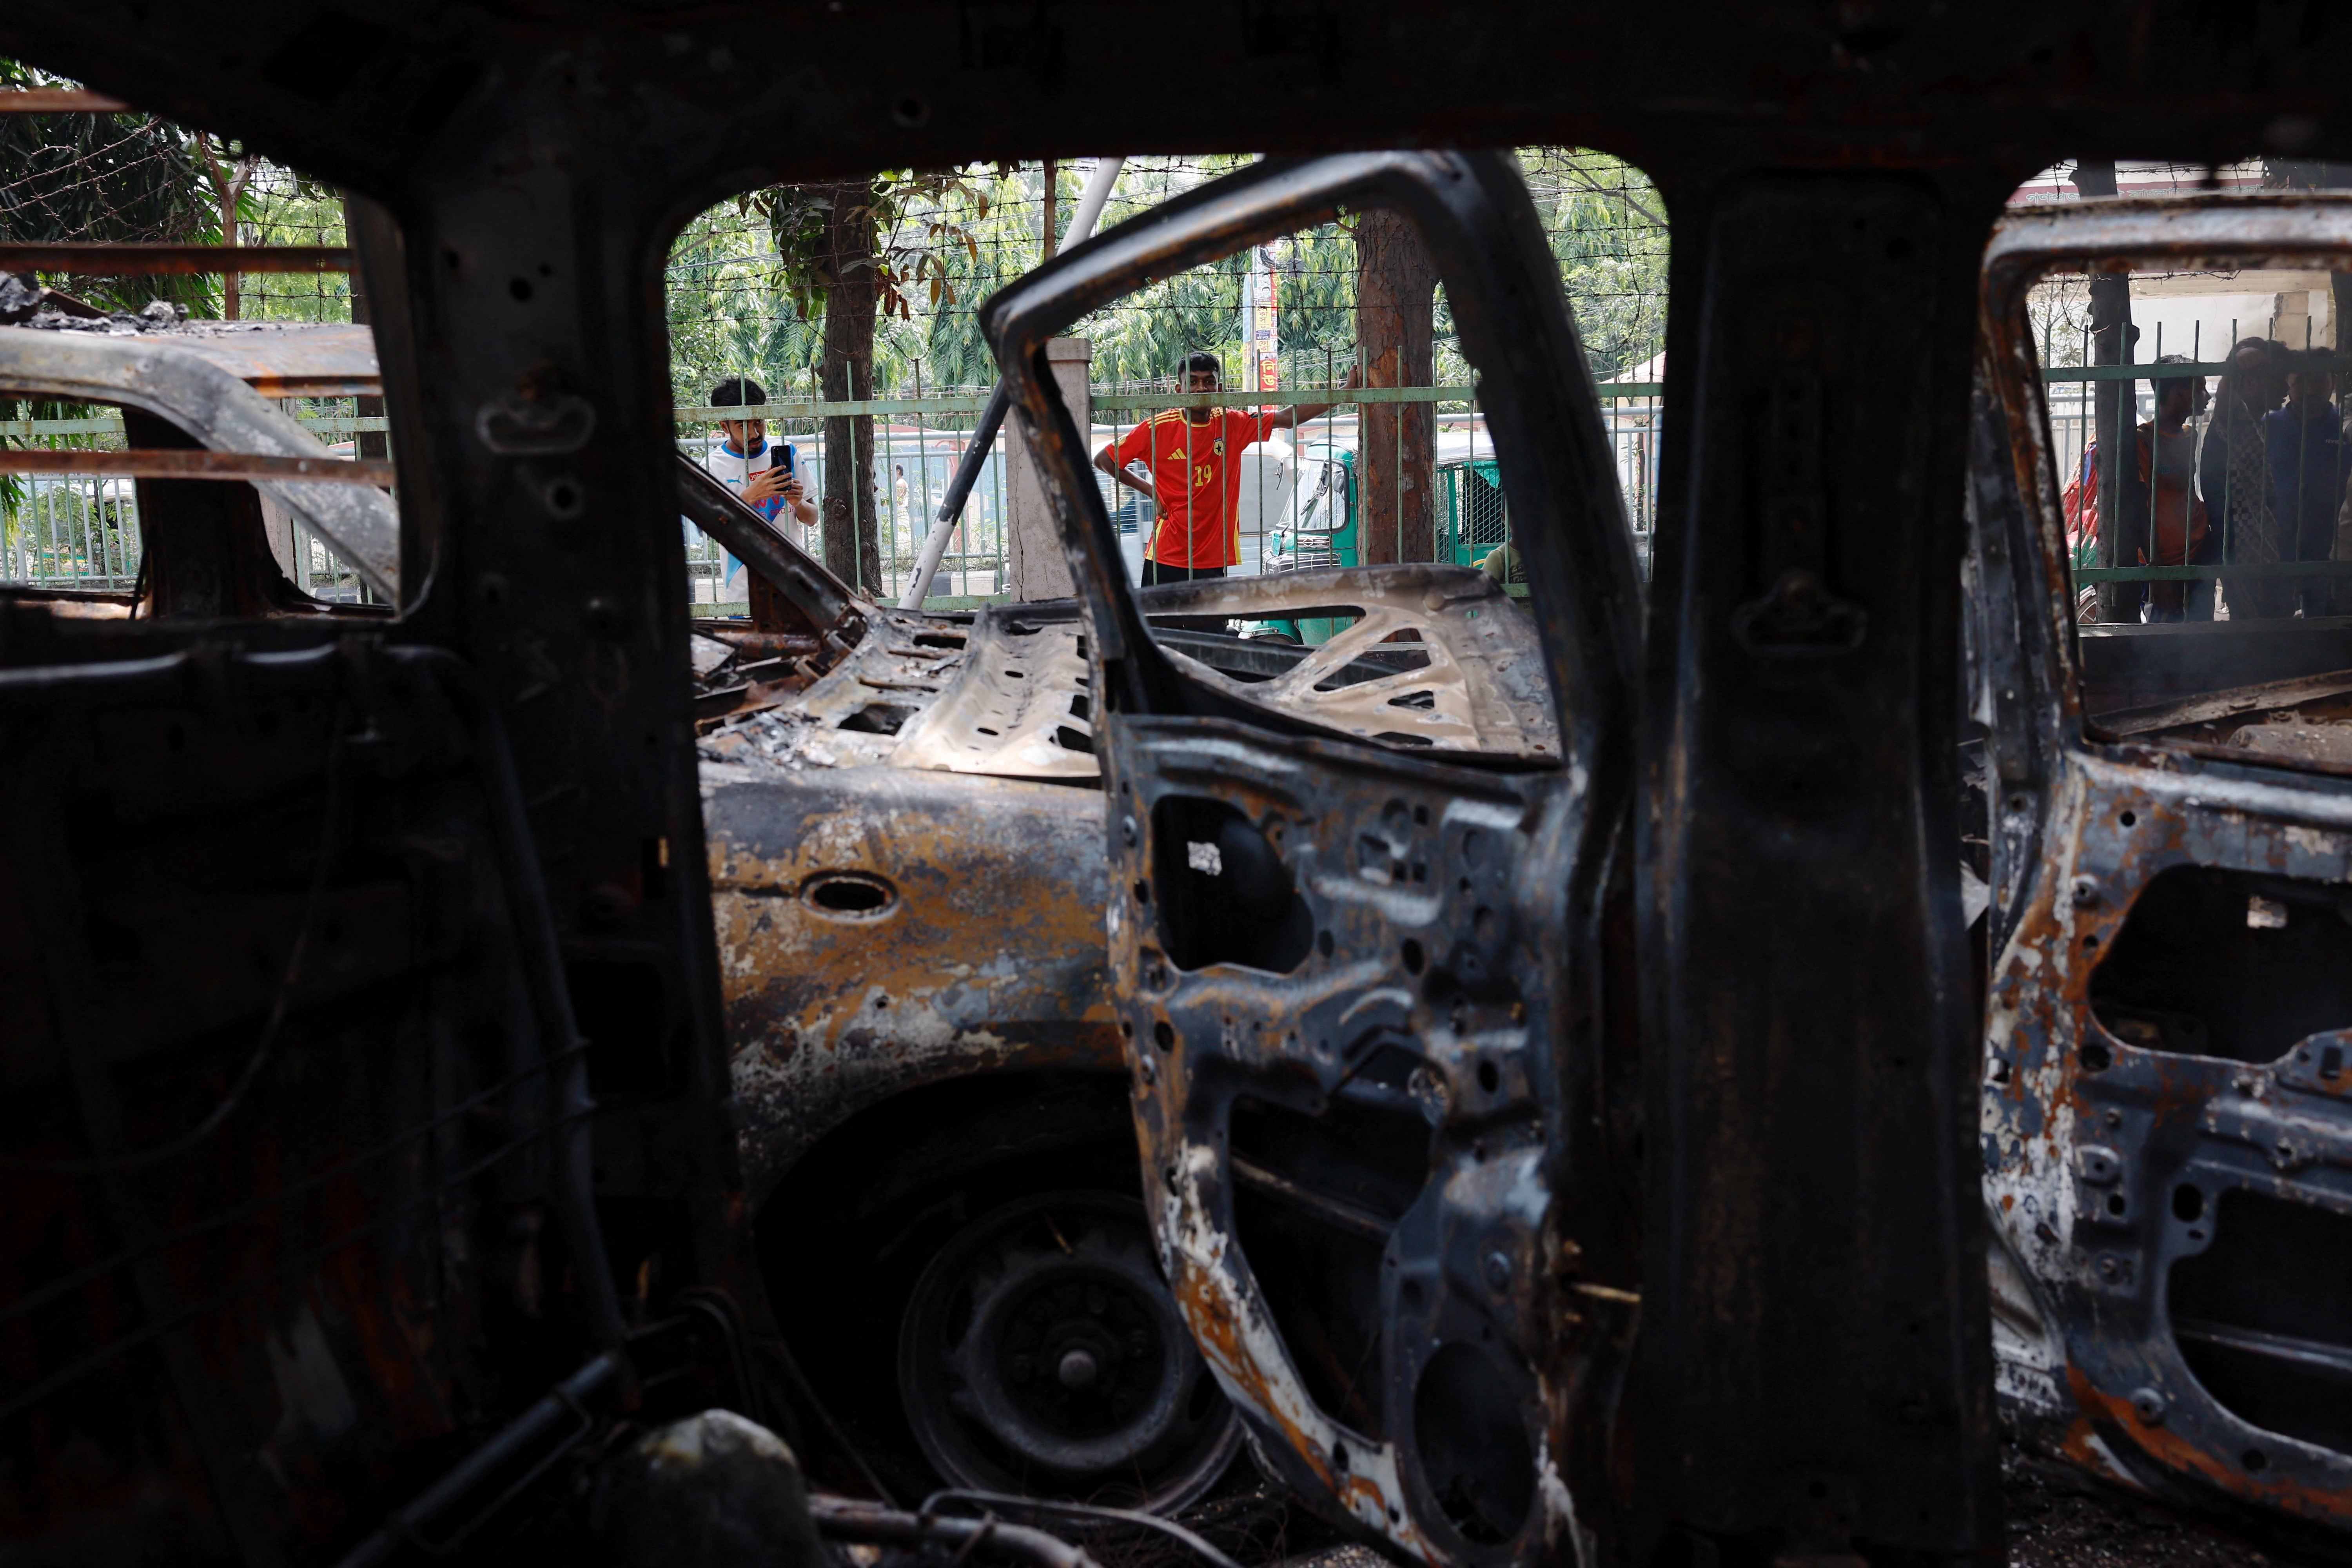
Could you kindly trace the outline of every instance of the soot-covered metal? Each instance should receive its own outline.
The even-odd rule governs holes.
[[[2179,1501],[2345,1528],[2352,1433],[2340,1417],[2352,1341],[2341,1285],[2352,1194],[2341,1178],[2352,1149],[2346,1062],[2352,799],[2329,742],[2352,640],[2335,616],[2260,619],[2253,577],[2229,577],[2221,620],[2077,626],[2026,293],[2046,272],[2089,268],[2123,277],[2296,265],[2342,268],[2352,253],[2352,201],[2318,196],[2173,201],[2013,216],[1995,233],[1984,277],[1987,369],[1972,489],[1977,519],[1975,702],[1985,723],[1993,918],[1982,1122],[2001,1393],[2039,1442],[2098,1473]],[[2322,737],[2301,746],[2246,745],[2249,730]]]
[[[985,319],[1063,522],[1087,614],[1116,888],[1108,906],[1112,979],[1135,1087],[1147,1194],[1164,1266],[1195,1333],[1279,1472],[1376,1540],[1429,1562],[1592,1560],[1611,1497],[1605,1478],[1638,1281],[1632,1237],[1606,1176],[1631,1144],[1610,1103],[1601,937],[1632,769],[1626,720],[1640,608],[1633,561],[1582,359],[1517,174],[1502,159],[1402,153],[1264,165],[1110,233],[992,300]],[[1036,366],[1053,331],[1143,280],[1376,202],[1407,211],[1445,275],[1521,503],[1557,744],[1458,763],[1381,750],[1319,712],[1297,713],[1190,675],[1159,646],[1124,583],[1076,431]]]
[[[788,1222],[954,1206],[901,1178],[1014,1146],[1066,1174],[1110,1170],[1139,1143],[1150,1223],[1203,1353],[1275,1467],[1394,1553],[1462,1563],[1978,1561],[2000,1550],[1960,881],[1958,567],[1980,237],[2035,170],[2068,155],[2352,154],[2346,18],[2321,6],[1243,6],[1171,64],[1169,14],[1132,4],[855,7],[20,1],[0,13],[0,50],[336,182],[350,193],[399,472],[397,602],[357,616],[201,586],[152,616],[73,615],[34,595],[0,605],[0,783],[11,803],[1,1406],[9,1550],[31,1561],[386,1561],[403,1552],[800,1560],[833,1539],[949,1545],[1076,1568],[1078,1555],[1010,1528],[821,1500],[775,1515],[670,1505],[778,1472],[779,1448],[709,1409],[758,1419],[824,1487],[877,1494],[814,1338],[793,1314],[855,1288]],[[976,1134],[977,1079],[844,1112],[755,1219],[730,1047],[761,1025],[763,987],[797,1039],[856,1044],[793,975],[729,980],[713,910],[873,919],[904,868],[816,863],[794,823],[851,823],[841,841],[923,849],[863,795],[797,817],[704,774],[698,724],[748,732],[859,647],[835,607],[764,626],[739,685],[698,692],[654,285],[669,238],[691,213],[748,187],[881,168],[1182,146],[1278,158],[1146,228],[1065,257],[992,313],[1033,441],[1062,477],[1116,924],[1092,977],[1044,977],[1069,1078],[1021,1080]],[[2196,1245],[2255,1241],[2253,1279],[2331,1207],[2329,1051],[2307,1018],[2261,1028],[2136,988],[2188,927],[2232,909],[2329,953],[2316,900],[2343,856],[2317,772],[2289,786],[2189,742],[2090,746],[2064,726],[2062,625],[1979,644],[2021,662],[2016,726],[1990,728],[2002,788],[1995,1047],[2014,1039],[2008,1089],[1986,1091],[2036,1202],[2077,1204],[2021,1255],[2077,1453],[2321,1519],[2330,1434],[2235,1373],[2331,1343],[2321,1322],[2266,1318]],[[1489,389],[1559,726],[1557,760],[1387,750],[1192,672],[1148,633],[1031,354],[1051,328],[1136,275],[1334,205],[1391,201],[1421,226]],[[1347,150],[1578,142],[1633,158],[1675,218],[1668,401],[1654,580],[1642,612],[1597,459],[1587,376],[1505,160]],[[2036,603],[2056,560],[2047,483],[2014,469],[2039,532],[1994,530]],[[2158,1258],[2196,1311],[2172,1336],[2210,1406],[2143,1331]],[[582,1532],[601,1506],[746,1533]],[[1031,907],[898,908],[946,933]],[[2038,440],[2028,399],[1981,456]],[[1082,864],[1086,811],[1065,837],[1012,839]],[[1206,918],[1207,884],[1239,885],[1234,919]],[[2097,935],[2118,964],[2105,991],[2079,946]]]

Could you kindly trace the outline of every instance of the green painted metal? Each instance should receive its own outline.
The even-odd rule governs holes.
[[[2135,381],[2189,375],[2218,376],[2231,373],[2227,362],[2202,362],[2160,364],[2150,362],[2135,362],[2118,364],[2052,368],[2042,371],[2045,383],[2118,380]],[[2352,355],[2323,361],[2326,367],[2341,373],[2352,367]]]
[[[2178,581],[2224,578],[2235,580],[2273,577],[2352,576],[2352,561],[2315,560],[2258,563],[2250,563],[2209,566],[2077,567],[2073,574],[2075,583]]]
[[[1446,463],[1439,468],[1437,486],[1444,511],[1438,521],[1435,552],[1437,559],[1472,566],[1481,565],[1491,552],[1508,542],[1507,504],[1502,500],[1499,469],[1496,461],[1489,458]],[[1489,526],[1482,530],[1472,504],[1479,479],[1496,492],[1497,506]]]

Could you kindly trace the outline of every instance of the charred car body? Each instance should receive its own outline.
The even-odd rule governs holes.
[[[1110,885],[1087,637],[1076,602],[1003,605],[947,617],[818,601],[846,649],[746,666],[769,646],[756,635],[701,676],[729,711],[705,722],[703,783],[740,1146],[773,1277],[815,1261],[843,1283],[814,1297],[779,1288],[779,1311],[794,1340],[832,1348],[812,1378],[875,1466],[911,1488],[929,1484],[914,1458],[955,1484],[1178,1507],[1218,1477],[1241,1439],[1152,1259],[1104,944]],[[1314,650],[1187,629],[1159,636],[1200,679],[1308,717],[1441,753],[1557,755],[1533,626],[1491,578],[1455,567],[1397,566],[1152,590],[1150,609],[1190,623],[1338,613],[1354,624]],[[1103,1295],[1120,1329],[1053,1305],[1070,1293]],[[841,604],[848,592],[803,558],[794,579],[824,578]],[[872,1394],[896,1383],[898,1409]]]
[[[2125,608],[2113,620],[2077,626],[2058,468],[2026,298],[2053,276],[2090,274],[2121,293],[2137,279],[2285,268],[2339,274],[2352,263],[2352,201],[2325,195],[2097,203],[2008,219],[1989,248],[1982,304],[1990,353],[1976,479],[1977,701],[1990,769],[1991,962],[1982,1116],[2002,1394],[2046,1445],[2100,1474],[2208,1508],[2267,1509],[2315,1526],[2346,1527],[2352,1430],[2343,1422],[2352,1342],[2342,1278],[2352,1236],[2352,1122],[2344,1098],[2352,846],[2342,694],[2352,686],[2352,621],[2294,612],[2297,587],[2324,604],[2330,565],[2263,557],[2241,536],[2221,566],[2092,570]],[[2245,363],[2215,352],[2187,371],[2143,363],[2121,374],[2224,375],[2205,450],[2248,439],[2278,394],[2251,391]],[[2138,602],[2218,578],[2221,617],[2141,621]],[[2201,496],[2220,545],[2229,471],[2213,464]],[[2268,501],[2228,510],[2241,535],[2261,529]]]
[[[1979,239],[2019,181],[2052,160],[2156,129],[2213,159],[2276,142],[2345,152],[2338,86],[2345,21],[2262,8],[2119,27],[2104,9],[2046,5],[1989,16],[1521,7],[1472,16],[1253,8],[1175,95],[1102,91],[1165,70],[1164,17],[1128,7],[922,9],[873,49],[870,17],[795,17],[794,63],[759,55],[757,9],[244,4],[200,14],[26,2],[0,16],[0,47],[192,123],[248,138],[362,200],[354,247],[372,286],[400,469],[400,597],[380,635],[242,608],[131,623],[11,606],[1,649],[6,780],[20,828],[5,871],[12,993],[39,999],[5,1151],[36,1215],[13,1244],[5,1411],[11,1535],[55,1556],[378,1561],[411,1545],[492,1555],[525,1519],[563,1513],[601,1446],[670,1413],[727,1405],[788,1429],[814,1472],[854,1487],[800,1397],[751,1243],[712,927],[660,335],[649,279],[686,216],[750,184],[1092,147],[1598,142],[1642,160],[1675,206],[1673,406],[1644,685],[1567,473],[1531,556],[1560,726],[1561,763],[1456,766],[1358,743],[1227,693],[1159,654],[1096,538],[1087,557],[1097,743],[1121,915],[1110,971],[1149,1177],[1184,1301],[1299,1484],[1340,1500],[1393,1550],[1522,1558],[1542,1541],[1610,1562],[1952,1561],[1999,1552],[1978,1149],[1969,1140],[1977,1045],[1950,807],[1959,554]],[[1577,468],[1581,428],[1556,301],[1520,298],[1525,238],[1489,160],[1354,163],[1421,219],[1484,365],[1521,404],[1506,471]],[[1192,945],[1212,850],[1291,877],[1314,954],[1294,970],[1392,994],[1402,1038],[1367,1043],[1363,1068],[1267,1047],[1279,987],[1224,959],[1287,954],[1281,881],[1244,954]],[[1248,1191],[1381,1246],[1376,1413],[1346,1407],[1252,1261]],[[1605,1062],[1620,872],[1639,925],[1643,1220],[1637,1247],[1588,1209],[1583,1158],[1620,1122],[1535,1080]],[[1316,1136],[1376,1100],[1444,1157],[1458,1231],[1412,1190],[1366,1184],[1346,1208],[1302,1175]],[[1485,902],[1468,872],[1465,802],[1511,816],[1528,896]],[[1031,437],[1082,457],[1023,367],[1061,304],[1037,294],[1006,306]],[[1593,1434],[1639,1289],[1638,1394],[1623,1447]],[[1534,963],[1496,980],[1457,939],[1486,910]],[[1326,822],[1349,830],[1347,876],[1370,889],[1328,926]],[[1254,853],[1277,825],[1316,850],[1315,875]],[[1638,710],[1638,769],[1617,766],[1612,716]],[[1463,1031],[1432,1005],[1437,975],[1466,999]],[[310,1004],[322,974],[366,1004]]]

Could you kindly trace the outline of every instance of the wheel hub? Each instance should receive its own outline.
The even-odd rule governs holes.
[[[985,1216],[950,1242],[919,1279],[901,1338],[901,1381],[909,1417],[928,1457],[950,1479],[971,1486],[1082,1493],[1142,1483],[1150,1507],[1173,1507],[1205,1489],[1230,1458],[1240,1434],[1233,1412],[1214,1386],[1157,1270],[1139,1204],[1109,1194],[1076,1194],[1025,1200]]]

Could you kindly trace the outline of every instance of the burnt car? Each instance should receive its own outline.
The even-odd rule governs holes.
[[[908,1496],[947,1484],[1177,1509],[1216,1482],[1237,1453],[1242,1430],[1192,1344],[1151,1255],[1108,985],[1101,919],[1109,894],[1082,636],[1074,602],[940,616],[875,606],[683,463],[679,505],[753,565],[750,622],[699,622],[695,645],[714,907],[731,1048],[740,1150],[781,1312],[795,1343],[825,1346],[806,1374],[861,1459]],[[0,389],[80,402],[120,398],[142,451],[99,459],[162,477],[189,465],[163,447],[169,415],[211,471],[251,470],[251,480],[149,487],[138,591],[10,590],[26,606],[100,617],[390,614],[309,599],[261,543],[283,516],[358,561],[384,599],[397,596],[397,519],[372,465],[324,468],[339,483],[299,477],[337,459],[262,395],[383,392],[367,329],[140,324],[138,331],[0,331]],[[1548,752],[1554,748],[1531,626],[1491,578],[1454,568],[1398,567],[1160,593],[1162,613],[1227,621],[1335,608],[1356,624],[1316,650],[1196,631],[1168,634],[1210,679],[1433,751]],[[592,1047],[644,1005],[625,960],[575,964],[567,989]],[[1104,1304],[1042,1324],[1071,1342],[1006,1349],[1071,1294]],[[1014,1359],[1045,1370],[1050,1401],[1003,1386]],[[812,1266],[857,1284],[814,1299],[790,1283]],[[173,507],[209,506],[215,526],[193,532]],[[646,1084],[607,1077],[604,1092],[624,1096]]]
[[[697,506],[779,580],[799,638],[704,621],[702,787],[741,1158],[781,1320],[794,1343],[826,1347],[807,1375],[876,1472],[912,1494],[940,1484],[1173,1510],[1199,1497],[1231,1464],[1244,1434],[1163,1281],[1138,1181],[1138,1152],[1106,951],[1106,915],[1114,906],[1087,632],[1076,601],[995,605],[975,613],[925,615],[866,603],[696,475],[684,476]],[[1160,588],[1142,596],[1163,647],[1202,681],[1325,724],[1435,755],[1547,759],[1559,750],[1533,624],[1493,578],[1454,566],[1399,565]],[[1196,628],[1309,614],[1352,623],[1317,648]],[[835,1283],[821,1293],[793,1287],[811,1269]]]
[[[2325,390],[2347,363],[2326,340],[2281,331],[2282,303],[2315,289],[2323,319],[2352,270],[2352,199],[2276,194],[2084,203],[2012,215],[1997,228],[1986,256],[1974,478],[1971,704],[1981,725],[1990,964],[1981,1115],[2000,1393],[2032,1441],[2113,1480],[2193,1506],[2339,1531],[2352,1522],[2352,1114],[2346,1059],[2352,1008],[2352,541],[2339,412]],[[2054,355],[2047,304],[2064,296],[2090,305],[2091,341]],[[2115,499],[2081,529],[2084,489]]]
[[[752,7],[17,4],[0,11],[0,47],[293,162],[352,194],[352,256],[158,245],[132,256],[11,243],[0,263],[55,273],[360,266],[371,280],[400,484],[400,596],[390,616],[78,617],[10,602],[0,652],[12,854],[0,867],[10,1019],[6,1531],[38,1558],[373,1563],[423,1552],[513,1562],[520,1520],[575,1516],[599,1458],[683,1411],[737,1410],[780,1428],[826,1486],[859,1486],[792,1386],[738,1171],[703,827],[656,271],[688,214],[759,184],[1122,146],[1263,146],[1249,189],[1286,198],[1344,165],[1413,208],[1494,390],[1562,739],[1557,765],[1413,756],[1223,693],[1157,648],[1083,494],[1084,461],[1045,390],[1035,292],[992,318],[1091,565],[1080,576],[1114,903],[1111,984],[1157,1229],[1189,1316],[1289,1472],[1397,1549],[1502,1562],[1552,1534],[1584,1560],[1740,1564],[1982,1560],[2004,1547],[1985,1324],[1977,1033],[1951,839],[1966,415],[1980,236],[2033,168],[2157,129],[2182,156],[2346,155],[2340,9],[2114,12],[2063,0],[1987,19],[1962,7],[1249,9],[1175,94],[1103,89],[1166,75],[1165,17],[1139,5],[917,7],[881,51],[868,14],[804,7],[781,66]],[[1581,428],[1572,356],[1493,159],[1433,153],[1301,165],[1301,150],[1577,140],[1643,158],[1676,217],[1671,384],[1646,674],[1633,691],[1639,617]],[[1251,1226],[1251,1196],[1358,1241],[1349,1323],[1380,1328],[1326,1357]],[[981,1521],[864,1514],[864,1535],[1072,1565],[1066,1549]],[[2048,551],[2009,655],[2071,636]],[[2066,918],[2023,836],[2001,907]],[[1994,681],[2041,715],[2014,732],[2077,745],[2064,695]],[[637,1561],[719,1559],[634,1507]],[[1626,1137],[1616,1030],[1642,1039],[1639,1141]],[[1110,247],[1060,257],[1051,285],[1089,290]],[[1605,1418],[1638,1310],[1639,1390]],[[1381,1165],[1439,1140],[1445,1180]],[[1639,1259],[1614,1171],[1641,1170]],[[2249,781],[2317,777],[2243,749]],[[2269,1442],[2237,1450],[2240,1476],[2275,1475]],[[2052,765],[2092,790],[2107,763]],[[2053,829],[2094,826],[2059,795]]]

